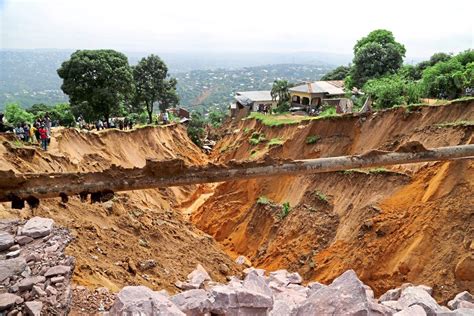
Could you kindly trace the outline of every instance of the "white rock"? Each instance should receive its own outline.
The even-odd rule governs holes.
[[[195,289],[180,293],[171,297],[170,300],[183,312],[188,315],[201,315],[210,312],[211,308],[211,300],[209,294],[205,290],[201,289]]]
[[[409,307],[408,307],[405,309],[394,314],[393,316],[425,316],[427,315],[425,311],[422,306],[417,305],[413,305]]]
[[[22,235],[27,236],[34,238],[38,238],[46,236],[50,234],[54,224],[54,222],[52,219],[39,217],[34,217],[29,220],[26,223],[23,227],[21,231]]]
[[[449,308],[453,309],[457,309],[460,303],[460,302],[464,301],[472,303],[474,303],[474,298],[467,290],[456,295],[453,300],[450,300],[447,305],[448,305]]]
[[[43,303],[38,301],[31,301],[25,303],[25,307],[26,311],[29,316],[39,316],[41,315],[41,311],[43,307]]]
[[[14,245],[15,241],[14,242],[14,237],[10,234],[6,232],[2,231],[0,231],[0,251],[2,251],[8,249],[12,246]]]
[[[404,310],[414,304],[422,306],[428,314],[433,314],[437,311],[441,310],[441,308],[433,298],[429,295],[427,291],[420,287],[408,287],[403,289],[400,297],[398,301]]]
[[[196,288],[200,288],[206,280],[207,281],[211,281],[211,279],[209,275],[202,265],[198,264],[196,267],[196,269],[187,276],[188,282],[188,283],[192,285]]]
[[[71,266],[59,265],[50,268],[45,272],[45,276],[48,277],[50,277],[58,275],[63,275],[69,273],[71,270]]]

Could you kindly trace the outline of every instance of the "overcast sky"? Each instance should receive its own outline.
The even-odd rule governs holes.
[[[196,51],[231,52],[273,52],[318,51],[352,54],[352,48],[356,40],[377,28],[385,28],[393,32],[397,40],[406,45],[408,57],[423,57],[439,51],[456,52],[474,47],[473,22],[474,0],[433,1],[403,0],[386,1],[306,0],[88,0],[0,0],[0,48],[53,48],[70,49],[93,48],[111,48],[126,51],[155,52],[191,52]]]

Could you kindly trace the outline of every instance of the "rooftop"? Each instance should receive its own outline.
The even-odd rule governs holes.
[[[271,101],[272,99],[271,95],[271,91],[267,90],[269,91],[246,91],[236,92],[236,98],[239,97],[244,97],[249,99],[252,101]]]
[[[325,93],[329,95],[341,95],[345,94],[343,87],[344,86],[343,81],[314,81],[316,82],[307,83],[293,87],[288,90],[291,92],[318,93]]]

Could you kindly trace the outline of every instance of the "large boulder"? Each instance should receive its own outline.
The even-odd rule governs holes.
[[[427,315],[424,309],[419,305],[413,305],[409,307],[398,312],[392,315],[395,316],[425,316]]]
[[[456,295],[452,301],[451,299],[448,303],[448,307],[452,309],[458,309],[461,302],[466,302],[473,303],[474,305],[474,298],[467,290]]]
[[[418,305],[422,307],[428,315],[434,315],[437,311],[441,311],[441,307],[438,304],[423,287],[412,286],[406,288],[402,290],[398,303],[401,305],[402,309],[405,309],[413,305]]]
[[[10,293],[2,293],[4,294],[0,294],[0,312],[5,310],[8,309],[14,305],[19,303],[23,301],[21,297]],[[4,313],[0,313],[2,316],[3,314]]]
[[[122,316],[135,315],[154,315],[161,316],[170,315],[175,316],[180,315],[185,315],[178,307],[165,296],[159,293],[153,291],[147,287],[143,286],[126,286],[118,293],[115,301],[110,310],[110,315],[118,315]]]
[[[401,294],[401,289],[399,288],[395,288],[397,289],[391,289],[389,290],[381,296],[380,295],[379,302],[390,301],[395,301],[399,299]]]
[[[5,260],[0,260],[0,282],[2,282],[6,279],[9,278],[14,275],[19,274],[26,268],[26,261],[21,257],[17,258],[16,258]]]
[[[327,287],[322,287],[307,298],[299,307],[296,314],[301,316],[308,315],[359,315],[380,314],[372,312],[376,304],[370,301],[367,295],[366,289],[364,285],[358,278],[356,274],[353,270],[348,270],[336,279]],[[376,306],[382,309],[384,307]]]
[[[38,238],[46,236],[50,234],[53,228],[54,222],[52,219],[39,217],[34,217],[28,220],[21,230],[21,235],[28,236],[34,238]]]
[[[187,277],[188,281],[187,283],[191,285],[193,289],[194,288],[197,289],[201,287],[205,281],[211,281],[211,279],[209,275],[202,265],[198,263],[195,270],[190,273]]]
[[[43,276],[31,276],[33,277],[28,277],[16,283],[16,285],[20,291],[24,291],[31,290],[35,284],[41,283],[45,282],[46,278]]]
[[[271,316],[288,315],[295,315],[299,306],[306,298],[306,293],[292,288],[288,288],[280,293],[275,294],[273,307],[270,313]]]
[[[69,266],[63,265],[59,265],[49,268],[45,273],[45,277],[51,277],[59,275],[63,275],[67,274],[71,271],[71,267]]]
[[[211,311],[211,299],[209,295],[205,290],[201,289],[194,289],[192,290],[186,291],[173,296],[170,299],[179,309],[187,315],[191,316],[195,316],[202,315]]]
[[[43,307],[43,303],[39,301],[31,301],[25,303],[25,308],[28,316],[39,316],[41,315],[41,311]]]
[[[10,234],[6,232],[2,231],[0,231],[0,251],[3,251],[8,249],[12,246],[13,246],[15,242],[14,237]]]

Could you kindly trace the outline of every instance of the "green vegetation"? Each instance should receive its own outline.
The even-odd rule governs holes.
[[[291,206],[290,206],[289,202],[284,202],[281,207],[281,211],[278,215],[279,219],[281,220],[287,217],[289,214],[291,210]]]
[[[326,202],[328,201],[328,197],[322,192],[318,190],[315,190],[314,193],[317,198],[321,201]]]
[[[5,110],[5,118],[10,124],[15,125],[23,123],[32,123],[34,119],[34,115],[26,111],[18,104],[7,104]]]
[[[257,201],[256,203],[259,205],[267,205],[272,204],[272,201],[266,197],[264,196],[260,196]]]
[[[251,129],[247,127],[246,128],[245,127],[243,131],[245,134],[248,133]]]
[[[266,141],[265,135],[263,134],[257,133],[259,132],[254,132],[249,139],[249,143],[254,146],[257,145],[262,142]]]
[[[224,121],[226,117],[226,113],[222,111],[217,110],[213,110],[209,112],[208,119],[211,125],[215,128],[217,128],[221,126]]]
[[[188,124],[187,131],[187,133],[190,138],[196,145],[201,146],[202,144],[202,139],[204,138],[205,134],[205,130],[204,128],[206,124],[206,122],[203,116],[200,112],[192,112],[191,115],[191,119]]]
[[[153,123],[153,112],[154,104],[158,104],[161,111],[165,111],[167,108],[176,106],[180,101],[176,92],[176,87],[177,83],[176,79],[172,78],[167,79],[168,75],[168,69],[165,63],[157,56],[153,54],[140,60],[137,65],[133,67],[133,77],[135,88],[134,102],[133,106],[138,109],[147,111],[148,117],[148,123]]]
[[[280,145],[284,143],[284,140],[281,138],[273,138],[267,143],[268,147],[276,146]]]
[[[349,75],[351,68],[350,66],[340,66],[325,74],[320,80],[326,81],[333,80],[343,80]]]
[[[322,138],[318,135],[309,135],[311,136],[307,136],[305,142],[307,144],[313,144],[319,141]]]
[[[257,112],[253,112],[247,117],[251,119],[256,119],[262,123],[263,125],[270,126],[279,126],[286,125],[297,124],[306,118],[302,117],[289,117],[281,115],[265,115],[262,113]]]
[[[92,121],[104,116],[106,122],[113,115],[117,114],[126,100],[130,98],[133,92],[133,78],[131,69],[128,63],[127,57],[123,54],[113,50],[79,50],[72,54],[70,59],[62,63],[61,67],[57,70],[59,77],[64,80],[61,88],[65,94],[69,96],[72,110],[77,115],[82,114],[87,121]]]
[[[340,115],[336,113],[336,108],[334,107],[327,107],[324,111],[317,116],[317,118],[323,118],[336,117],[340,116]]]
[[[75,126],[75,119],[70,106],[68,103],[62,103],[51,106],[44,104],[35,104],[30,108],[26,110],[28,112],[34,115],[35,118],[42,118],[47,112],[49,115],[52,121],[58,121],[60,125],[65,126]]]
[[[398,75],[392,75],[380,78],[368,80],[364,87],[364,92],[371,96],[375,103],[381,108],[389,108],[401,104],[410,104],[419,102],[421,94],[420,87],[413,82],[404,79]]]
[[[275,80],[272,86],[271,93],[272,100],[274,101],[278,99],[277,108],[277,112],[283,113],[288,111],[290,107],[290,95],[289,91],[290,85],[288,81],[286,80]]]
[[[474,126],[474,121],[470,121],[460,120],[461,121],[448,122],[437,124],[435,125],[440,128],[451,127],[456,127],[461,126],[465,127]]]

